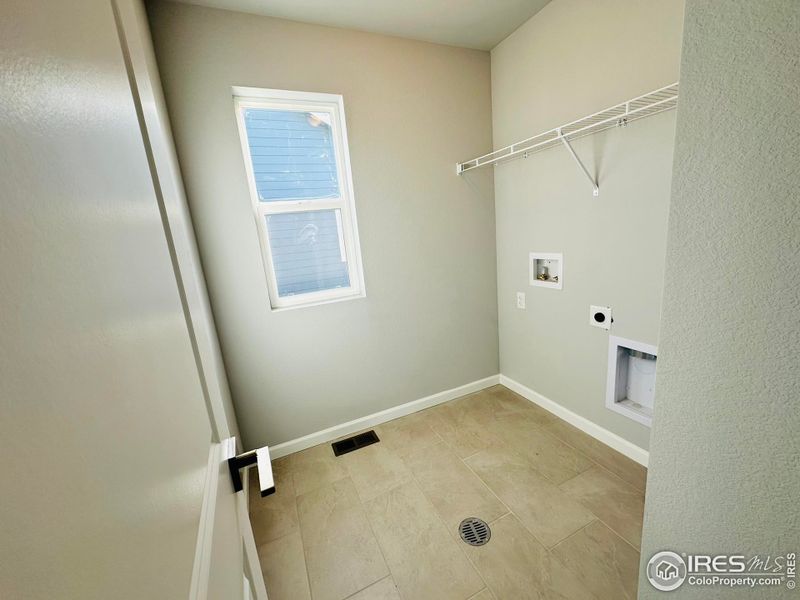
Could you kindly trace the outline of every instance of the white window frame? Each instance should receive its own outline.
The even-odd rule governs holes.
[[[250,194],[269,291],[271,309],[277,310],[322,304],[366,297],[358,231],[343,99],[342,95],[244,87],[235,86],[233,90],[234,104]],[[260,201],[255,180],[243,112],[247,108],[260,108],[274,110],[291,110],[311,112],[324,112],[330,115],[338,175],[339,197],[330,199],[281,200],[266,202]],[[279,297],[265,217],[274,214],[338,209],[341,216],[340,245],[347,258],[350,286],[283,297]]]

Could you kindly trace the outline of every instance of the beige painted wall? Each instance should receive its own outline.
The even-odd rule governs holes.
[[[168,3],[150,4],[154,42],[237,414],[246,445],[275,444],[497,373],[498,359],[493,183],[489,171],[466,179],[455,175],[455,162],[484,151],[491,146],[490,58],[488,53],[236,13]],[[344,95],[367,293],[366,299],[271,313],[230,94],[233,85],[338,93]]]
[[[649,429],[605,408],[608,332],[589,326],[589,304],[612,306],[614,314],[613,334],[653,344],[657,344],[675,117],[673,111],[577,141],[573,146],[592,172],[599,172],[600,198],[592,197],[590,185],[564,148],[556,148],[495,168],[501,372],[645,449],[648,445]],[[681,1],[559,0],[549,4],[491,52],[494,146],[498,148],[678,80],[683,5]],[[563,291],[528,286],[528,255],[530,251],[563,252],[565,266]],[[515,292],[527,293],[527,310],[516,309]]]
[[[800,207],[797,190],[800,186],[797,85],[800,80],[800,5],[794,0],[749,3],[736,0],[688,0],[682,62],[682,80],[669,223],[660,366],[645,513],[640,598],[661,598],[645,579],[644,567],[654,552],[666,549],[690,553],[733,553],[771,555],[797,551],[800,516],[800,413],[798,409],[800,350]],[[707,589],[684,586],[669,595],[678,598],[797,598],[797,592],[783,587],[757,591],[740,589],[714,595]]]

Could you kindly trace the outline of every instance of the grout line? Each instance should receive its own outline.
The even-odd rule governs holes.
[[[361,588],[349,595],[340,599],[335,600],[347,600],[351,598],[386,579],[393,578],[390,571],[389,574],[381,577],[376,580],[371,582],[362,588]]]
[[[484,587],[471,596],[469,597],[471,598],[481,593],[484,589],[488,589],[493,592],[487,583],[483,575],[480,570],[475,564],[467,553],[466,548],[462,547],[466,544],[461,544],[457,541],[454,540],[454,543],[458,546],[459,550],[464,557],[482,582]]]
[[[649,452],[641,448],[590,420],[574,412],[560,404],[517,382],[512,379],[501,374],[501,386],[505,387],[524,400],[529,402],[567,424],[570,428],[575,429],[581,434],[589,437],[591,442],[597,444],[601,447],[621,456],[647,469],[647,466],[624,452],[614,447],[606,441],[595,435],[584,430],[579,426],[560,416],[550,408],[539,402],[544,400],[548,404],[558,408],[585,422],[598,428],[625,445],[630,446],[630,450],[636,454],[642,453],[649,456]],[[513,389],[506,384],[513,384],[526,390],[533,396],[538,397],[536,400]],[[503,379],[507,383],[502,383]]]
[[[394,586],[397,587],[392,575],[390,574],[383,577],[371,583],[350,595],[340,600],[347,600],[354,597],[363,591],[386,580],[387,579],[391,579]]]
[[[641,555],[641,549],[635,546],[627,539],[613,528],[601,518],[597,517],[597,521],[601,522],[604,525],[611,531],[621,540],[626,543],[638,553]]]
[[[599,521],[598,517],[592,513],[595,518],[591,522],[587,524],[575,531],[569,534],[563,538],[558,541],[549,548],[549,550],[553,550],[559,545],[567,540],[583,531],[591,525]]]
[[[586,473],[598,465],[593,464],[593,465],[584,471],[576,474],[560,483],[550,482],[557,486],[561,490],[561,486],[569,482],[570,482]]]
[[[545,425],[534,423],[531,425],[546,437],[557,440],[573,450],[593,464],[592,466],[559,483],[554,480],[540,471],[535,464],[528,460],[525,456],[521,455],[534,469],[539,474],[547,480],[558,487],[567,482],[589,471],[593,466],[597,466],[610,473],[638,492],[644,494],[646,490],[641,490],[600,463],[596,459],[555,433],[550,432]],[[559,421],[569,426],[574,427],[570,424],[553,413],[549,413],[555,418],[552,422]],[[612,448],[605,446],[612,452],[614,452],[627,459],[632,460]],[[505,388],[519,396],[526,402],[530,402],[529,401],[509,388]],[[520,455],[512,446],[508,448]],[[603,443],[598,440],[594,440],[601,444]],[[543,407],[538,407],[546,411]]]
[[[645,490],[641,490],[627,481],[623,478],[609,469],[598,463],[597,466],[601,469],[605,471],[621,482],[625,486],[629,487],[638,494],[644,497],[646,494]]]
[[[295,508],[298,518],[298,533],[300,537],[303,554],[304,565],[306,577],[306,581],[310,597],[313,598],[313,592],[310,583],[310,575],[308,567],[307,547],[306,541],[303,535],[303,528],[301,523],[300,514],[297,498],[298,498],[296,485],[294,491],[295,492],[294,497]],[[294,471],[292,474],[293,486],[294,484]]]
[[[546,439],[554,440],[563,444],[594,465],[594,464],[598,464],[596,460],[583,451],[570,444],[559,436],[549,431],[546,424],[533,423],[532,426]],[[554,416],[554,420],[560,421],[568,425],[570,425],[567,422],[552,413],[549,413]],[[542,473],[540,474],[556,485],[561,485]],[[568,479],[571,479],[589,470],[591,466],[589,467]],[[523,397],[521,397],[525,402],[530,402]]]
[[[389,577],[393,578],[393,574],[390,568],[380,543],[369,519],[362,499],[355,485],[352,481],[352,476],[346,464],[344,470],[348,473],[345,477],[325,484],[307,492],[304,495],[321,489],[327,486],[331,486],[345,479],[349,479],[353,485],[356,492],[357,505],[361,511],[366,522],[372,534],[387,569],[388,574],[372,582],[348,596],[344,600],[348,598]],[[302,533],[302,527],[300,524],[300,512],[298,508],[298,527],[303,548],[304,559],[310,594],[313,600],[314,593],[310,585],[310,574],[308,568],[308,560],[306,550],[306,543]],[[298,496],[295,494],[295,504],[297,505]],[[329,508],[331,512],[335,509],[335,505]]]
[[[562,539],[550,548],[547,549],[548,554],[555,560],[559,562],[568,572],[570,572],[580,580],[582,579],[579,572],[577,572],[562,560],[554,551],[556,547],[570,538],[582,532],[594,523],[601,522],[598,518],[583,527]]]
[[[514,512],[510,508],[491,488],[471,467],[468,463],[466,463],[465,459],[461,459],[462,464],[470,471],[497,500],[501,505],[506,508],[507,512],[506,514]],[[471,456],[474,456],[479,453],[476,453]]]
[[[574,497],[564,490],[563,491],[571,498],[576,501],[589,511],[589,512],[595,516],[596,520],[600,522],[604,525],[622,540],[632,547],[635,550],[641,554],[641,549],[637,547],[625,537],[599,516],[589,507],[580,500]],[[611,472],[609,470],[608,473],[620,480],[624,484],[640,494],[641,492]],[[599,465],[596,466],[602,469],[604,468]],[[568,480],[563,483],[565,483],[572,480]]]
[[[489,520],[489,525],[493,525],[491,524],[496,523],[501,519],[503,519],[510,515],[519,519],[519,517],[509,510],[509,511],[504,513],[498,517],[495,518],[490,521]],[[520,523],[522,522],[521,520]]]
[[[639,488],[617,474],[584,451],[581,450],[567,440],[555,433],[548,431],[544,431],[553,437],[554,437],[581,454],[596,465],[599,466],[623,480],[627,484],[644,494],[645,490]],[[623,458],[630,461],[647,470],[649,468],[639,464],[628,457],[614,449],[578,430],[579,432],[588,437],[593,441],[602,444],[610,451],[620,455]],[[574,428],[571,424],[556,416],[556,419]]]
[[[550,548],[547,549],[548,553],[564,567],[568,571],[577,576],[581,575],[573,569],[558,557],[554,551],[556,547],[569,539],[585,530],[593,524],[599,522],[605,526],[621,540],[626,543],[634,549],[639,557],[641,557],[641,551],[630,544],[630,542],[621,536],[597,516],[596,519],[575,532],[565,537]]]
[[[489,522],[488,524],[491,525],[509,516],[513,516],[519,520],[519,517],[511,511],[509,509],[509,511],[498,517]]]
[[[558,487],[561,485],[550,476],[546,475],[539,467],[520,450],[511,444],[500,439],[500,446],[502,450],[515,456],[516,456],[535,472],[538,476],[542,478],[547,482],[554,486]],[[592,468],[591,465],[590,467],[565,481],[568,481]],[[531,426],[538,429],[538,426],[533,425]],[[475,455],[471,455],[468,459]]]
[[[465,461],[484,451],[486,449],[485,448],[476,451],[469,455],[464,457],[458,457],[457,453],[456,455],[460,460]]]
[[[595,519],[585,526],[562,539],[548,550],[551,550],[560,544],[596,522],[603,524],[606,527],[620,539],[627,544],[639,554],[641,555],[641,550],[635,546],[628,540],[597,515],[591,511],[590,512],[594,515]],[[583,506],[588,509],[588,507]]]
[[[621,534],[618,532],[605,521],[596,515],[595,516],[597,521],[598,521],[607,527],[611,531],[621,540],[626,543],[638,553],[641,554],[641,550],[642,549],[638,548]]]
[[[368,526],[375,540],[384,563],[388,572],[388,577],[392,579],[392,581],[399,595],[401,595],[400,591],[397,585],[397,581],[382,546],[381,542],[376,533],[363,501],[358,493],[357,494],[358,501]],[[374,501],[381,496],[388,494],[399,486],[394,486],[385,492],[371,499],[370,502]],[[369,585],[373,585],[378,582],[374,582]],[[377,581],[382,581],[384,578]]]
[[[645,492],[637,488],[622,478],[599,463],[595,463],[592,467],[566,480],[560,484],[556,484],[560,487],[568,482],[589,472],[593,468],[597,468],[605,472],[618,480],[624,487],[628,488],[644,499],[645,495]]]

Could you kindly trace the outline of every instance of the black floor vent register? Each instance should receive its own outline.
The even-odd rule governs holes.
[[[332,446],[335,456],[339,456],[359,449],[370,445],[380,441],[374,430],[372,430],[332,443]]]

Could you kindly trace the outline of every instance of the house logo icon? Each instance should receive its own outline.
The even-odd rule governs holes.
[[[683,558],[679,555],[670,551],[663,551],[655,554],[648,563],[646,572],[648,579],[653,587],[661,591],[672,591],[681,586],[686,578],[687,572],[686,564]]]
[[[663,579],[672,579],[678,576],[678,568],[670,562],[663,560],[656,567],[656,571],[657,575]]]

